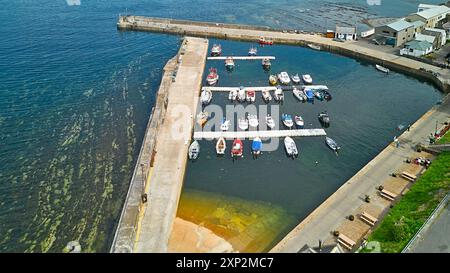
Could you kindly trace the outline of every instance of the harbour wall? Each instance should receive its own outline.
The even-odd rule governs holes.
[[[117,25],[119,30],[124,30],[145,31],[167,33],[186,36],[186,35],[207,38],[215,38],[228,40],[247,41],[256,42],[261,36],[272,39],[277,44],[283,44],[301,46],[307,46],[311,44],[320,46],[322,50],[341,55],[373,63],[377,63],[396,71],[408,74],[430,82],[442,91],[446,93],[450,92],[450,72],[446,69],[407,58],[364,47],[359,45],[354,42],[338,42],[326,37],[321,33],[313,33],[301,32],[294,30],[284,30],[267,27],[232,24],[202,22],[138,16],[121,16]]]

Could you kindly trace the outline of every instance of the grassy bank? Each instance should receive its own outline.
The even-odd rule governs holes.
[[[443,144],[450,143],[450,132],[447,132],[438,142],[438,144]]]
[[[401,252],[437,206],[442,199],[450,189],[450,152],[440,154],[433,162],[429,169],[419,179],[412,187],[410,191],[394,206],[375,231],[370,235],[368,242],[375,241],[381,243],[381,252],[392,253],[396,253]],[[361,252],[371,252],[367,249]]]

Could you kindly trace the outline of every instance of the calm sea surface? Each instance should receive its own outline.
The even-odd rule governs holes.
[[[72,0],[2,1],[0,34],[0,252],[59,252],[71,240],[79,240],[84,251],[99,252],[108,251],[132,173],[165,62],[177,52],[180,37],[148,33],[118,32],[115,25],[119,13],[129,12],[141,15],[267,25],[277,27],[292,27],[308,30],[322,30],[344,22],[357,22],[369,16],[392,16],[414,12],[419,1],[382,1],[382,6],[368,6],[365,1],[244,1],[174,1],[81,1],[81,5],[68,5]],[[272,71],[286,70],[311,73],[316,81],[329,85],[335,98],[329,103],[299,104],[289,95],[281,110],[294,114],[299,111],[311,127],[318,127],[316,113],[325,109],[331,113],[333,123],[327,132],[344,148],[338,158],[324,146],[323,139],[303,139],[299,141],[301,156],[297,161],[287,160],[282,149],[264,155],[256,162],[247,158],[235,164],[226,158],[216,160],[212,143],[202,143],[202,157],[194,164],[190,164],[186,175],[185,188],[274,203],[281,206],[300,220],[391,141],[397,125],[413,122],[439,99],[440,95],[432,86],[396,73],[386,76],[376,72],[372,67],[344,57],[295,47],[275,46],[260,51],[278,57]],[[221,85],[246,85],[266,82],[267,77],[256,63],[240,63],[233,74],[222,73]],[[221,41],[225,52],[245,54],[250,44]],[[225,103],[225,94],[213,99]],[[207,63],[222,68],[222,64]]]

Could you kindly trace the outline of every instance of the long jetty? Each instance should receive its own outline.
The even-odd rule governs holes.
[[[174,131],[174,125],[180,122],[179,113],[196,113],[199,96],[208,47],[208,40],[198,38],[186,37],[177,55],[169,61],[164,70],[163,78],[157,96],[157,100],[147,130],[136,167],[110,252],[167,252],[168,243],[176,213],[183,183],[187,157],[188,147],[191,140],[194,123],[193,115],[185,121],[186,130]],[[146,202],[141,201],[144,194]]]
[[[202,87],[202,91],[206,90],[214,92],[222,92],[239,91],[241,87],[223,87],[209,86],[205,86],[207,87]],[[260,92],[265,91],[274,91],[279,87],[273,86],[261,86],[257,87],[243,87],[244,92],[245,91],[249,90],[257,92],[260,91]],[[297,88],[315,90],[328,90],[328,87],[325,85],[300,85],[302,86],[297,86]],[[295,86],[278,86],[284,91],[292,91]]]
[[[369,48],[362,45],[356,41],[339,42],[325,37],[324,33],[309,33],[289,31],[267,27],[231,24],[179,20],[138,16],[132,16],[120,16],[117,26],[119,30],[131,30],[157,32],[211,38],[257,42],[261,36],[271,39],[276,44],[283,44],[298,45],[306,47],[315,46],[319,46],[323,50],[363,60],[374,63],[381,64],[386,67],[425,79],[430,81],[443,91],[450,92],[450,71],[446,69],[411,59],[380,51],[373,48]]]
[[[202,131],[194,132],[194,139],[217,139],[223,137],[226,139],[233,139],[237,138],[242,139],[252,139],[257,137],[262,138],[288,137],[309,137],[326,136],[326,133],[324,129],[295,129],[293,130],[281,130],[259,131],[236,131],[214,132],[204,132]]]

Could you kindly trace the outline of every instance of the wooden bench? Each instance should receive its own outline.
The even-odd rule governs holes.
[[[380,191],[380,195],[385,198],[391,201],[394,201],[397,196],[397,195],[384,189]]]
[[[338,243],[339,243],[343,246],[349,250],[352,250],[356,243],[352,240],[346,236],[340,233],[337,239]]]
[[[417,178],[416,176],[409,173],[405,171],[404,171],[401,176],[407,180],[413,182],[415,182]]]
[[[374,226],[378,220],[378,219],[371,215],[365,212],[363,212],[360,216],[361,220],[365,222],[371,226]]]

